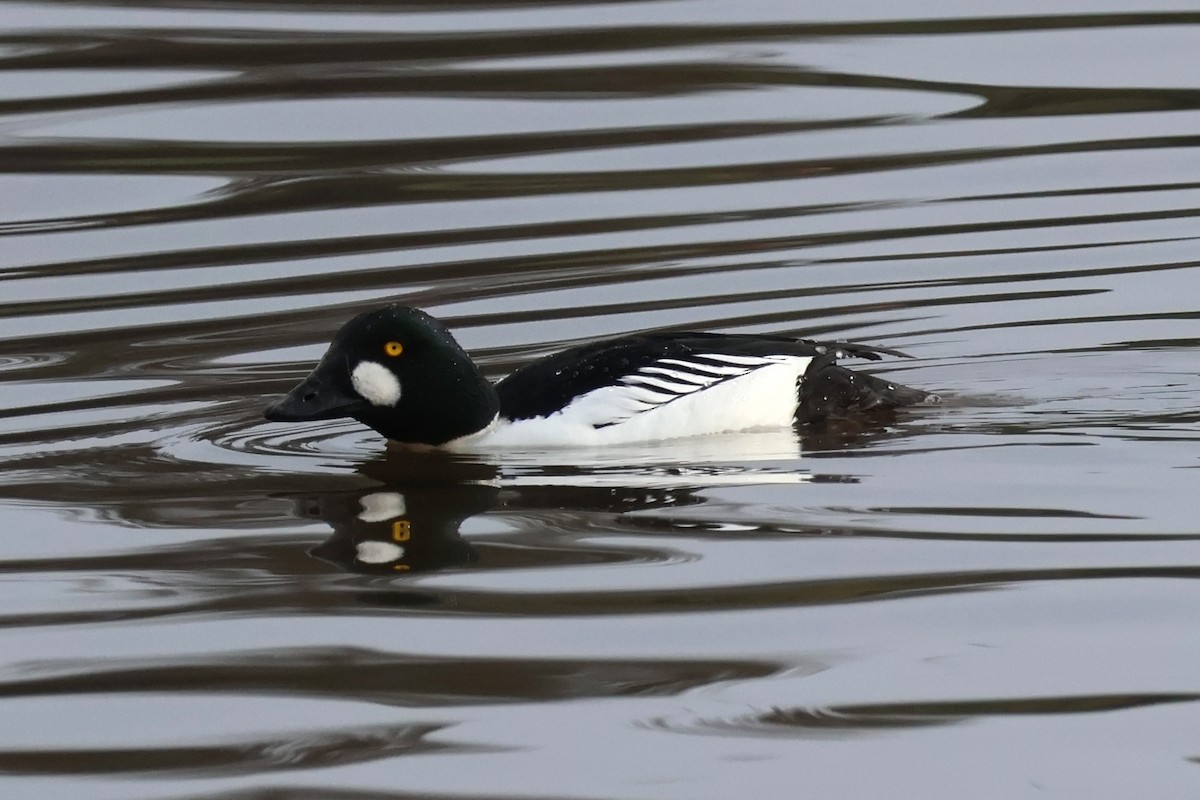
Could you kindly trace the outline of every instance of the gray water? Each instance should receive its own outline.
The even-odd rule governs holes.
[[[1193,4],[1094,0],[1059,4],[812,4],[789,2],[285,3],[41,1],[0,4],[0,794],[5,798],[730,798],[1195,797],[1200,781],[1199,577],[1200,301],[1200,10]],[[663,327],[845,338],[904,349],[915,357],[869,367],[946,399],[876,425],[732,435],[638,447],[450,456],[396,452],[356,423],[267,424],[260,409],[305,374],[344,319],[389,301],[419,306],[445,320],[493,378],[555,349],[607,335]]]

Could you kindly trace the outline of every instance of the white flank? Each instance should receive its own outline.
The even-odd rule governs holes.
[[[406,513],[406,501],[404,495],[398,492],[378,492],[365,495],[359,499],[363,510],[356,516],[359,520],[369,523],[381,522],[402,516]]]
[[[638,379],[649,370],[661,375],[664,370],[651,365],[613,385],[602,387],[579,397],[551,416],[510,422],[502,419],[480,432],[449,443],[453,449],[535,446],[585,446],[623,444],[755,429],[791,427],[798,403],[797,384],[812,358],[801,356],[770,356],[751,359],[754,363],[732,368],[674,359],[661,359],[656,365],[673,364],[672,377],[688,384],[670,392],[660,385],[652,391]]]
[[[394,407],[401,397],[401,386],[399,381],[391,371],[381,364],[373,361],[362,361],[354,369],[351,375],[353,387],[357,393],[373,405]]]
[[[404,556],[405,551],[403,547],[390,542],[373,540],[364,540],[356,544],[356,557],[358,561],[370,564],[381,564],[395,561]]]

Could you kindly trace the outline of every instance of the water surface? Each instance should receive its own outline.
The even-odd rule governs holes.
[[[647,2],[401,3],[39,2],[0,5],[0,678],[0,782],[4,796],[72,798],[645,798],[978,796],[1193,797],[1200,777],[1197,480],[1200,409],[1197,217],[1200,207],[1200,14],[1192,4],[1091,0],[1044,6]],[[743,434],[645,447],[448,456],[394,451],[355,423],[268,424],[260,409],[305,373],[345,318],[388,301],[419,306],[445,320],[493,378],[559,348],[609,334],[663,327],[840,337],[904,349],[915,358],[870,367],[947,399],[877,425]]]

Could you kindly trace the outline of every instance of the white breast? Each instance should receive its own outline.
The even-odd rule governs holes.
[[[480,449],[521,446],[582,446],[623,444],[754,429],[790,427],[798,404],[797,384],[812,358],[800,356],[705,356],[707,363],[664,359],[631,375],[618,384],[604,387],[582,395],[551,416],[510,422],[499,418],[490,428],[448,444],[454,449]]]

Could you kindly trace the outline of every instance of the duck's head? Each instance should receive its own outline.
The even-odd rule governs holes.
[[[349,417],[364,423],[390,439],[406,443],[439,445],[485,428],[499,410],[495,391],[443,324],[419,309],[395,305],[358,315],[343,326],[314,370],[282,399],[267,408],[264,415],[271,421],[302,421]]]

